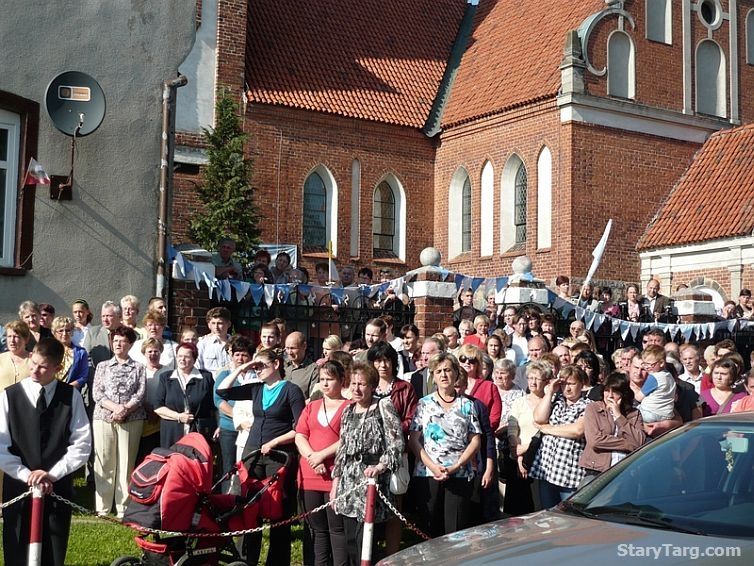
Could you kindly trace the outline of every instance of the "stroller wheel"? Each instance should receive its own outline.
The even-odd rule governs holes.
[[[110,566],[138,566],[142,565],[142,560],[138,558],[130,556],[122,556],[117,558],[112,562]]]

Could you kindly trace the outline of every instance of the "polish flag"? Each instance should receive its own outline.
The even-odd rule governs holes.
[[[51,182],[50,178],[44,169],[42,165],[33,158],[31,158],[24,180],[24,185],[43,184],[48,186]]]

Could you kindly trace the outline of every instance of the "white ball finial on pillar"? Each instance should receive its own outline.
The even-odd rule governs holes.
[[[420,255],[420,261],[423,267],[427,267],[431,266],[433,267],[437,267],[440,265],[441,257],[441,253],[436,248],[432,247],[428,247],[423,249]]]

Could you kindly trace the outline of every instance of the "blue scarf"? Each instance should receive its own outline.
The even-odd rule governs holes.
[[[271,405],[275,403],[285,383],[285,380],[281,380],[274,385],[270,386],[264,385],[262,395],[262,407],[265,412]]]

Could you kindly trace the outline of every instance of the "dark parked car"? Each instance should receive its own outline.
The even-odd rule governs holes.
[[[584,487],[553,509],[482,525],[416,545],[382,561],[382,565],[444,564],[485,565],[510,563],[529,565],[550,564],[554,566],[633,563],[662,564],[754,564],[754,416],[754,412],[711,417],[690,423],[663,436],[638,450]]]

